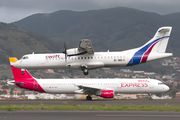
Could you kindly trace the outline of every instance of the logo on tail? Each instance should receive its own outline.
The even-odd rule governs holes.
[[[10,64],[11,64],[11,68],[13,73],[14,79],[14,81],[8,83],[13,83],[17,86],[21,88],[32,90],[41,92],[45,92],[34,77],[32,77],[32,76],[27,70],[23,71],[24,73],[23,75],[21,69],[17,68],[14,67],[13,64],[14,63],[19,60],[16,58],[9,58]]]

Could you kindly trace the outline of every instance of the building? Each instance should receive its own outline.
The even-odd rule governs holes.
[[[176,98],[174,99],[180,99],[180,92],[177,92],[176,94]]]

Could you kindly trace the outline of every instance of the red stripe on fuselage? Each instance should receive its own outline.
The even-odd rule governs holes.
[[[153,48],[158,42],[162,40],[162,39],[158,41],[153,44],[144,54],[142,60],[141,58],[141,63],[143,63],[147,61],[149,55]]]
[[[21,69],[16,68],[12,65],[11,64],[12,71],[14,76],[15,82],[19,83],[23,83],[25,85],[17,84],[15,85],[21,88],[32,90],[40,92],[45,92],[42,87],[41,87],[37,81],[38,80],[35,80],[27,70],[24,71],[24,75],[20,74],[22,73]]]

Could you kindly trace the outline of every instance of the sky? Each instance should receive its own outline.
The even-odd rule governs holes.
[[[164,15],[165,14],[175,13],[180,12],[180,0],[0,0],[0,22],[11,23],[22,19],[33,14],[40,13],[51,13],[60,10],[66,10],[81,11],[94,10],[110,8],[119,7],[128,7],[137,9],[150,12],[153,12]]]

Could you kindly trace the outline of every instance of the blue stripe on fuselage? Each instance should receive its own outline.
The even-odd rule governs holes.
[[[152,45],[156,42],[164,38],[168,38],[170,36],[166,36],[159,38],[151,42],[136,52],[129,62],[126,66],[130,66],[138,64],[141,62],[141,59],[144,53],[148,50],[151,45]]]

